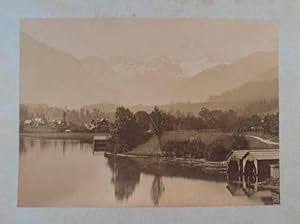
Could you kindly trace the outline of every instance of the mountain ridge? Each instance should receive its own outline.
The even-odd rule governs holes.
[[[141,104],[152,105],[160,105],[169,104],[172,102],[204,102],[211,96],[220,95],[227,91],[237,88],[277,65],[277,52],[273,53],[258,52],[241,59],[231,64],[219,65],[207,69],[192,77],[183,76],[179,65],[165,57],[154,60],[153,64],[147,65],[150,71],[146,70],[145,74],[120,74],[104,60],[93,57],[82,59],[78,59],[61,51],[54,49],[43,43],[37,41],[25,32],[21,31],[21,102],[38,103],[44,103],[50,105],[74,107],[78,108],[87,104],[93,104],[99,102],[110,102],[117,105],[137,105]],[[135,64],[128,61],[126,69],[136,69]],[[121,59],[115,59],[116,63]],[[139,68],[143,69],[143,64]]]

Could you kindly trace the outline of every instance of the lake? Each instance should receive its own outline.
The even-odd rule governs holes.
[[[198,206],[221,205],[264,205],[272,195],[270,191],[259,191],[249,197],[240,189],[235,189],[234,193],[229,191],[226,179],[210,177],[199,172],[192,176],[190,171],[180,167],[174,166],[166,168],[162,167],[164,172],[157,172],[156,166],[143,165],[143,163],[124,158],[105,157],[103,152],[93,153],[92,144],[85,143],[75,140],[61,140],[20,137],[18,206],[23,207],[127,207],[150,206]]]

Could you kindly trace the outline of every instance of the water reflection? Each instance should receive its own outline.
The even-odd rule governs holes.
[[[107,156],[107,163],[110,168],[112,172],[112,176],[111,181],[114,185],[115,191],[114,190],[116,199],[122,201],[129,198],[135,191],[136,187],[139,183],[142,169],[146,167],[141,168],[137,162],[129,158],[123,157],[111,156]],[[155,206],[159,205],[159,200],[164,192],[165,188],[163,183],[162,176],[158,174],[155,174],[152,183],[150,193],[152,201]]]
[[[121,200],[128,199],[133,193],[137,185],[140,181],[140,171],[137,165],[129,160],[125,158],[118,158],[113,156],[108,158],[107,162],[112,172],[112,177],[111,181],[114,185],[115,189],[115,196],[117,200]]]
[[[20,153],[25,153],[27,151],[27,147],[26,147],[24,138],[19,138],[19,149]]]
[[[158,175],[155,175],[152,183],[151,192],[151,197],[153,202],[155,206],[159,205],[159,201],[161,197],[165,190],[165,188],[162,180],[162,176]]]
[[[62,140],[31,138],[20,138],[20,157],[18,202],[20,206],[91,206],[95,207],[146,206],[179,206],[192,205],[196,206],[203,205],[243,205],[270,203],[269,195],[260,195],[253,183],[244,182],[234,175],[228,179],[228,184],[226,184],[226,174],[214,172],[210,173],[192,164],[188,165],[181,165],[176,162],[171,162],[158,158],[136,158],[118,157],[106,155],[102,152],[93,154],[92,145],[72,140]],[[231,189],[231,194],[225,188]],[[242,197],[234,197],[240,195]]]
[[[33,148],[35,147],[35,143],[36,141],[32,138],[31,137],[29,143],[30,141],[30,147]]]
[[[198,167],[184,166],[180,166],[174,162],[162,161],[156,158],[152,159],[146,158],[133,158],[123,157],[106,154],[107,162],[109,167],[112,172],[111,183],[113,183],[114,187],[115,198],[120,201],[127,200],[133,195],[140,181],[140,177],[142,173],[149,175],[153,177],[150,190],[150,194],[153,205],[157,206],[160,204],[160,200],[165,192],[166,188],[163,182],[163,177],[180,178],[195,180],[207,180],[217,182],[223,182],[226,177],[222,174],[218,174],[212,175],[208,173],[204,172],[203,168]]]
[[[233,196],[234,195],[239,195],[241,190],[249,197],[250,197],[257,192],[258,188],[258,179],[256,175],[256,169],[253,161],[247,161],[244,168],[245,172],[243,174],[239,169],[238,162],[236,161],[232,161],[228,164],[227,183],[227,188]]]
[[[136,188],[140,181],[141,170],[138,164],[134,161],[129,158],[112,156],[107,156],[107,162],[112,172],[112,177],[111,181],[114,185],[115,191],[115,195],[116,199],[122,201],[129,198],[134,192]],[[152,182],[151,189],[151,198],[155,206],[159,205],[159,200],[164,192],[165,190],[162,179],[162,176],[158,174],[155,174]]]
[[[245,181],[245,178],[243,178],[241,182],[240,178],[235,180],[228,178],[227,186],[226,186],[227,188],[233,196],[236,196],[244,194],[250,197],[255,194],[258,190],[258,183],[256,180],[255,182],[249,181]]]
[[[226,187],[233,197],[234,196],[239,196],[244,195],[248,197],[249,198],[253,198],[257,197],[266,204],[279,204],[279,194],[271,191],[259,186],[259,184],[258,179],[256,175],[256,171],[254,167],[251,163],[249,163],[245,170],[244,174],[239,175],[239,173],[229,172],[228,174],[227,185]]]

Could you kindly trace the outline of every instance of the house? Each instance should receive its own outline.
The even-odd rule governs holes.
[[[61,128],[65,126],[64,124],[65,124],[63,120],[59,120],[53,119],[47,124],[49,124],[51,128],[56,129],[57,128]]]
[[[34,122],[39,123],[44,123],[42,119],[43,118],[37,117],[35,119],[34,117]]]
[[[100,120],[98,119],[96,123],[96,128],[97,126],[98,131],[105,132],[107,132],[109,129],[111,124],[110,123],[108,119],[106,118],[101,118]]]
[[[100,118],[102,119],[93,120],[95,119],[91,120],[91,123],[88,123],[84,124],[84,127],[89,131],[93,131],[95,130],[99,132],[108,132],[111,125],[107,118]]]
[[[24,126],[25,125],[29,126],[33,124],[33,121],[31,120],[25,120],[24,122]]]
[[[108,123],[108,119],[104,118],[101,118],[99,121],[100,124],[104,124]]]
[[[33,125],[34,127],[38,127],[44,125],[45,125],[45,121],[40,117],[36,117],[30,120],[32,121],[31,125]]]
[[[255,150],[235,150],[230,153],[227,157],[227,172],[229,177],[239,177],[240,180],[246,176],[246,179],[249,168],[254,172],[256,178],[257,176],[258,181],[262,181],[267,178],[273,176],[280,176],[275,172],[279,172],[279,149],[259,149]],[[277,167],[278,165],[278,170],[276,171]]]
[[[94,124],[84,124],[84,127],[89,131],[93,131],[96,127],[96,125]]]

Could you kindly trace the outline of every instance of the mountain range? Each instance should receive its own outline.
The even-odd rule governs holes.
[[[92,56],[80,59],[56,49],[36,40],[26,33],[22,31],[20,35],[21,41],[21,61],[20,65],[21,77],[21,102],[32,103],[41,103],[56,106],[81,107],[85,105],[96,106],[108,101],[107,105],[123,105],[135,108],[152,107],[152,105],[176,105],[175,109],[183,103],[187,105],[224,105],[225,103],[238,104],[264,99],[278,98],[278,52],[256,52],[246,57],[240,59],[230,64],[221,64],[204,70],[193,76],[185,75],[178,61],[174,61],[167,57],[160,57],[145,61],[122,57],[101,58]]]

